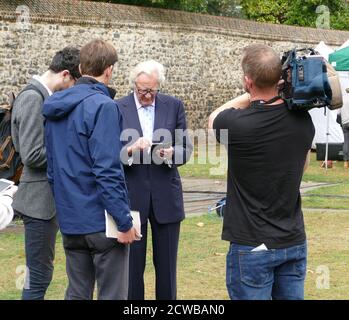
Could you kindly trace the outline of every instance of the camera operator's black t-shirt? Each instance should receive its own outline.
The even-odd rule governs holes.
[[[276,105],[262,105],[252,106],[246,109],[229,109],[220,113],[215,120],[213,126],[217,130],[216,135],[218,141],[225,144],[223,134],[217,131],[221,129],[228,129],[228,170],[227,203],[223,226],[222,239],[238,244],[252,246],[258,246],[264,243],[269,249],[284,248],[303,243],[306,238],[299,190],[306,158],[308,151],[310,150],[315,130],[310,116],[307,111],[289,111],[283,103]]]

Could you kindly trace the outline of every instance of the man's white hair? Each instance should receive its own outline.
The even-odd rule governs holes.
[[[145,74],[149,76],[151,76],[155,73],[158,77],[159,85],[163,84],[165,81],[165,69],[163,65],[158,62],[154,60],[147,60],[136,65],[132,70],[130,74],[130,82],[131,86],[135,86],[135,82],[138,76],[144,73]]]

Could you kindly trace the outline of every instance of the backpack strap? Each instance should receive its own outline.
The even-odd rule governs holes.
[[[17,98],[13,92],[10,92],[8,96],[10,97],[8,98],[9,104],[9,108],[6,109],[11,112],[14,105],[15,100],[20,96],[23,92],[32,90],[38,93],[39,93],[43,100],[44,101],[45,99],[44,95],[42,93],[37,87],[32,84],[28,84],[26,87],[21,90],[17,96]]]
[[[0,170],[6,170],[10,169],[11,163],[15,154],[15,149],[12,147],[10,151],[10,153],[7,159],[4,163],[0,165]],[[4,146],[6,142],[7,144],[11,141],[11,137],[8,137],[9,141],[7,141],[3,144]],[[0,154],[2,155],[2,153]],[[0,157],[2,158],[2,156]],[[2,160],[4,159],[0,159]]]
[[[9,110],[11,110],[14,104],[15,98],[16,98],[14,93],[12,92],[11,92],[8,94],[9,108],[10,106]]]
[[[18,96],[22,94],[23,92],[32,90],[33,91],[37,91],[35,92],[39,93],[43,100],[45,100],[45,98],[43,94],[37,87],[32,84],[29,84],[18,94],[17,99],[18,97]]]
[[[0,161],[4,160],[3,159],[3,153],[6,148],[12,140],[11,136],[8,136],[5,140],[0,147]],[[10,160],[11,163],[12,159],[12,157]]]

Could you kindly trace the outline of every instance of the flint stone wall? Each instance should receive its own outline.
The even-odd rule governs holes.
[[[45,72],[55,52],[68,45],[82,45],[95,38],[102,38],[113,43],[118,50],[119,61],[112,85],[117,89],[117,98],[130,93],[128,77],[131,68],[141,61],[148,59],[154,59],[164,64],[167,70],[167,80],[161,91],[178,97],[184,101],[188,120],[188,126],[193,129],[206,127],[207,117],[212,110],[242,92],[240,62],[242,49],[248,44],[260,42],[270,45],[280,53],[294,47],[314,46],[322,40],[333,47],[340,46],[349,36],[349,32],[275,25],[260,23],[244,20],[173,11],[103,3],[72,1],[17,0],[0,2],[0,105],[5,104],[7,100],[6,94],[11,91],[18,93],[32,75]]]

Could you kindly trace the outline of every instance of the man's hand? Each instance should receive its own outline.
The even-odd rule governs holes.
[[[140,137],[135,143],[127,148],[128,155],[131,156],[132,154],[133,153],[137,151],[142,151],[146,150],[151,147],[151,142],[147,139],[143,137]]]
[[[130,244],[134,242],[134,241],[139,239],[139,234],[138,236],[136,230],[133,226],[131,229],[126,232],[119,232],[119,234],[117,240],[119,243],[124,244]]]
[[[158,157],[159,156],[161,158],[168,159],[166,160],[171,160],[174,152],[174,148],[172,146],[169,148],[163,148],[156,151]]]

